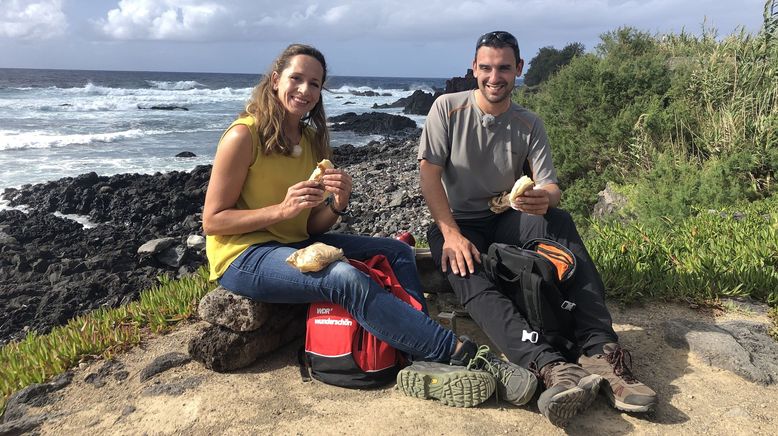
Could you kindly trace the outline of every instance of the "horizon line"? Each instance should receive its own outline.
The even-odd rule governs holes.
[[[145,70],[141,69],[137,70],[99,69],[84,69],[62,68],[44,68],[22,67],[6,67],[2,66],[0,70],[21,70],[44,71],[75,71],[98,72],[133,73],[164,73],[187,74],[220,74],[239,75],[260,77],[265,73],[220,72],[206,71],[176,71],[154,70]],[[374,78],[390,78],[413,79],[432,79],[447,80],[453,77],[463,77],[465,76],[435,77],[409,76],[385,76],[363,75],[341,75],[333,74],[329,77],[351,77]]]

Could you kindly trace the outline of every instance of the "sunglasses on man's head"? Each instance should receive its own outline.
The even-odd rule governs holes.
[[[518,42],[516,38],[508,32],[502,31],[493,31],[495,32],[490,32],[483,35],[479,38],[476,49],[482,46],[490,43],[496,40],[508,45],[518,48]]]

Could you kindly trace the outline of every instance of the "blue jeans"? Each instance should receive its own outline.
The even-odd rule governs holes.
[[[339,234],[316,235],[305,241],[292,244],[272,242],[251,246],[234,261],[219,280],[220,285],[233,292],[262,302],[295,304],[325,301],[341,305],[367,330],[381,340],[418,360],[448,362],[455,349],[456,339],[453,333],[432,320],[426,313],[426,306],[416,268],[415,259],[412,248],[403,242],[392,239]],[[422,303],[425,312],[420,312],[394,296],[366,275],[346,262],[336,262],[318,272],[304,273],[286,263],[286,258],[296,250],[316,242],[320,242],[343,249],[345,256],[362,261],[379,253],[387,257],[399,282],[409,294]]]

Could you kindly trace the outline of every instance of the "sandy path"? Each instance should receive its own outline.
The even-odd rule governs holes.
[[[244,370],[229,374],[211,373],[195,361],[162,373],[143,383],[139,382],[138,372],[157,356],[173,351],[186,352],[187,342],[204,323],[187,324],[167,335],[150,339],[144,345],[118,357],[130,376],[122,382],[108,376],[106,386],[99,388],[84,382],[85,375],[96,371],[104,362],[95,362],[76,370],[73,383],[52,395],[57,401],[41,408],[31,408],[28,414],[48,413],[50,418],[38,429],[44,434],[236,434],[399,434],[434,434],[457,435],[488,434],[564,434],[538,413],[536,406],[517,408],[490,400],[474,409],[450,408],[433,402],[404,397],[392,387],[369,391],[345,390],[316,382],[302,383],[296,361],[296,343]],[[778,386],[764,387],[744,380],[729,372],[708,366],[686,350],[670,348],[663,339],[661,323],[665,319],[682,318],[717,323],[733,319],[766,320],[761,316],[733,313],[717,316],[676,305],[654,304],[643,308],[613,309],[615,327],[624,345],[633,351],[635,375],[660,393],[660,405],[652,415],[629,415],[610,408],[602,396],[583,414],[578,416],[566,429],[571,434],[747,434],[777,434],[778,426],[774,415],[778,407]],[[460,319],[458,328],[483,340],[483,336],[470,321]]]

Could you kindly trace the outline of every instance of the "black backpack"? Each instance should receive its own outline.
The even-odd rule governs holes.
[[[513,245],[498,243],[491,244],[486,255],[482,256],[484,267],[489,278],[497,284],[501,292],[509,297],[519,311],[529,323],[532,331],[524,331],[522,340],[537,343],[542,334],[545,341],[564,353],[575,354],[575,345],[573,341],[573,312],[576,306],[574,296],[568,295],[567,282],[574,276],[576,265],[575,257],[571,251],[557,242],[546,239],[533,239],[521,247]]]

